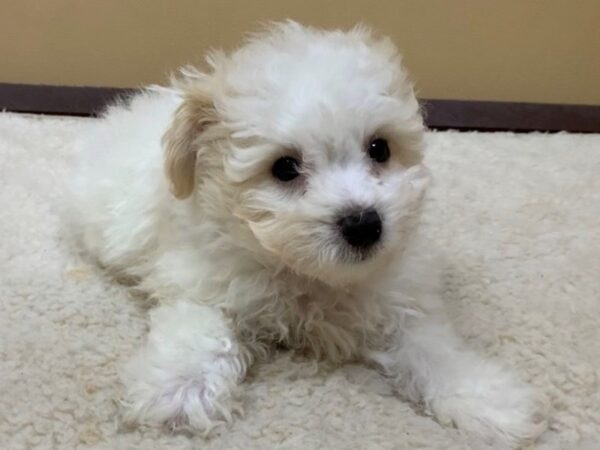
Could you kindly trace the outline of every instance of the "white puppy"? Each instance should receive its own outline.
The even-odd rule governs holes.
[[[421,163],[424,127],[419,107],[393,44],[360,28],[348,32],[315,30],[288,21],[253,37],[233,54],[211,53],[205,73],[187,68],[170,88],[152,88],[110,109],[90,130],[83,144],[83,161],[74,186],[74,218],[83,244],[103,265],[138,278],[141,287],[161,304],[151,314],[151,328],[146,345],[125,368],[126,420],[166,425],[173,429],[207,433],[218,424],[230,422],[237,407],[238,386],[253,361],[266,358],[276,344],[341,363],[360,360],[377,367],[412,400],[419,401],[441,421],[452,423],[498,445],[516,446],[536,437],[545,426],[530,388],[498,365],[481,359],[454,335],[444,313],[429,249],[419,241],[415,230],[428,175]]]

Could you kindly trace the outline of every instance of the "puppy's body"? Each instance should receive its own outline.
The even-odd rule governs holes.
[[[336,362],[359,360],[378,365],[412,400],[421,400],[440,420],[452,422],[493,442],[512,446],[536,436],[543,428],[530,389],[493,363],[481,361],[454,336],[445,318],[429,250],[419,240],[415,230],[428,175],[421,165],[422,121],[413,92],[404,75],[395,48],[389,41],[373,39],[367,31],[321,32],[288,23],[254,39],[232,55],[213,54],[210,74],[189,71],[169,89],[154,88],[110,109],[98,124],[93,124],[83,144],[83,162],[74,186],[73,216],[84,247],[104,265],[139,278],[141,288],[161,301],[151,315],[152,325],[147,344],[125,368],[127,419],[206,433],[217,424],[230,421],[237,406],[238,386],[250,364],[278,344]],[[288,164],[282,174],[275,163]]]
[[[185,299],[199,304],[216,306],[236,320],[235,329],[252,338],[253,344],[268,350],[268,344],[278,343],[307,351],[318,357],[341,361],[360,357],[360,341],[390,318],[393,309],[423,309],[427,307],[422,299],[417,306],[408,297],[392,304],[379,294],[386,289],[385,283],[396,285],[398,276],[417,273],[415,261],[404,270],[389,270],[371,274],[369,280],[348,287],[329,284],[293,271],[257,253],[242,231],[236,232],[230,215],[214,205],[214,197],[207,198],[201,195],[184,201],[173,201],[164,172],[164,150],[160,141],[182,99],[177,93],[159,90],[146,92],[133,98],[130,103],[113,107],[99,124],[93,124],[85,140],[84,166],[75,179],[73,192],[77,207],[76,213],[84,245],[103,265],[140,280],[140,287],[164,303]],[[420,287],[438,286],[432,265],[420,273]],[[411,259],[404,256],[396,265]],[[419,253],[419,259],[426,260],[427,256]],[[389,322],[397,326],[397,317]],[[369,338],[381,337],[378,332]],[[207,209],[217,214],[206,214]]]

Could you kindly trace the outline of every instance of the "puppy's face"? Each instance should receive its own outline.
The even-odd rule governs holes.
[[[231,56],[213,55],[211,75],[197,74],[186,82],[186,98],[167,136],[167,170],[173,182],[175,194],[184,197],[198,187],[198,195],[207,210],[220,210],[240,223],[268,258],[297,272],[334,284],[344,284],[361,280],[386,263],[390,256],[401,250],[415,222],[427,180],[426,170],[421,166],[422,121],[411,87],[406,80],[394,47],[388,40],[376,40],[363,30],[348,32],[320,32],[288,23],[254,40]],[[196,169],[181,176],[190,166]]]

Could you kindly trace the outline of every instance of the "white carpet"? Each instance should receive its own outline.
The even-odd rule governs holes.
[[[470,444],[455,430],[445,429],[394,396],[379,375],[358,366],[315,370],[310,362],[282,355],[274,363],[256,368],[245,383],[245,418],[239,419],[228,433],[209,441],[183,436],[170,436],[153,429],[128,431],[119,429],[117,403],[121,390],[117,375],[121,362],[139,345],[144,334],[146,313],[132,294],[80,260],[69,247],[58,215],[73,150],[71,143],[85,119],[36,117],[3,113],[0,117],[0,444],[1,450],[93,448],[106,449],[260,449],[283,448],[314,449],[466,449]],[[447,298],[460,332],[484,352],[504,360],[547,395],[553,407],[549,430],[533,448],[540,449],[600,448],[600,135],[485,134],[446,132],[429,134],[428,162],[437,180],[426,210],[426,229],[432,244],[441,247],[448,261],[445,278]]]

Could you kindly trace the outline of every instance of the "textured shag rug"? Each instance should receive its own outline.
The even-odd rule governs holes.
[[[230,430],[210,440],[182,435],[171,436],[154,429],[123,429],[119,423],[119,366],[141,343],[145,333],[147,312],[134,294],[79,258],[71,247],[60,217],[64,188],[74,153],[72,142],[87,119],[43,117],[0,113],[0,448],[9,450],[90,448],[107,449],[322,449],[466,449],[475,447],[456,430],[444,428],[392,394],[386,382],[374,372],[360,366],[326,367],[282,353],[271,363],[254,368],[244,385],[245,418],[239,418]],[[545,393],[551,404],[550,428],[532,448],[542,449],[600,448],[600,135],[480,133],[429,132],[427,160],[436,180],[427,205],[424,226],[432,244],[439,247],[446,257],[445,276],[447,302],[461,334],[484,353],[502,360]]]

